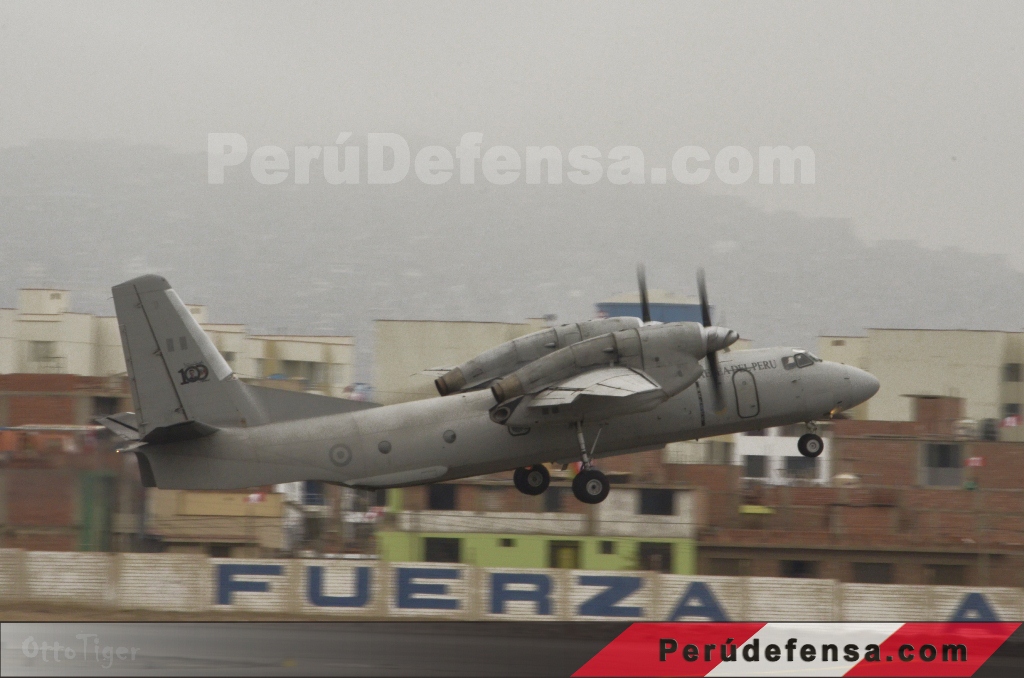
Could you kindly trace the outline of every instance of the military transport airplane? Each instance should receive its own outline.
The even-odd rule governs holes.
[[[441,397],[386,406],[255,386],[240,381],[164,278],[147,274],[112,288],[135,411],[96,420],[131,442],[145,486],[175,489],[227,489],[314,479],[359,488],[386,488],[423,484],[515,469],[514,485],[525,494],[538,495],[547,489],[551,477],[544,463],[583,463],[573,482],[574,495],[582,502],[599,503],[609,494],[609,479],[594,466],[595,459],[661,447],[671,442],[805,422],[809,431],[798,440],[800,453],[818,457],[824,446],[813,425],[866,400],[878,391],[878,379],[860,369],[821,360],[805,350],[782,348],[724,351],[739,338],[735,331],[712,325],[702,273],[699,282],[703,322],[652,323],[642,269],[640,275],[642,318],[614,317],[558,326],[529,334],[493,348],[440,376],[435,383]]]

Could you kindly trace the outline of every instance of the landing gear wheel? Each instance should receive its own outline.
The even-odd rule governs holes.
[[[520,468],[515,470],[513,478],[515,487],[521,492],[527,495],[534,496],[541,494],[547,489],[550,483],[550,474],[547,468],[542,465],[535,465],[528,468]]]
[[[810,458],[818,457],[822,453],[824,446],[822,438],[816,434],[812,433],[808,433],[801,436],[798,441],[798,450],[804,456]]]
[[[595,469],[584,469],[574,479],[572,485],[574,495],[581,502],[589,504],[596,504],[601,502],[608,496],[610,489],[609,481],[603,473]]]

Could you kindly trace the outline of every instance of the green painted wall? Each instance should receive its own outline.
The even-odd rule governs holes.
[[[577,542],[579,546],[579,565],[580,569],[605,570],[636,570],[639,566],[639,545],[640,541],[672,543],[672,569],[675,574],[696,574],[696,545],[693,539],[645,539],[586,537],[570,537],[546,535],[487,534],[473,533],[420,533],[381,531],[376,534],[380,559],[391,562],[419,562],[424,560],[424,540],[428,537],[457,538],[461,540],[461,562],[482,567],[551,568],[551,541]],[[613,554],[602,554],[602,544],[605,540],[614,543]],[[513,546],[501,546],[502,539],[511,539]]]
[[[113,517],[113,503],[115,496],[116,475],[108,471],[86,471],[80,475],[79,510],[80,521],[79,544],[79,551],[109,551],[111,544],[111,533]]]

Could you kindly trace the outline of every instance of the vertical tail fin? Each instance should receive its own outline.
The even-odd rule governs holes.
[[[194,437],[211,433],[221,426],[246,426],[254,414],[242,384],[166,280],[157,275],[145,275],[120,284],[112,288],[125,359],[141,438],[153,442],[169,437]]]

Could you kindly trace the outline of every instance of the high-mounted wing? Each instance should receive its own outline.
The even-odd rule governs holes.
[[[415,376],[419,375],[437,378],[442,376],[450,372],[456,368],[453,367],[435,367],[422,370],[409,376]]]
[[[532,408],[568,405],[582,396],[588,396],[606,398],[621,398],[661,390],[660,385],[643,373],[626,367],[607,367],[577,375],[542,391],[533,398],[528,407]]]

